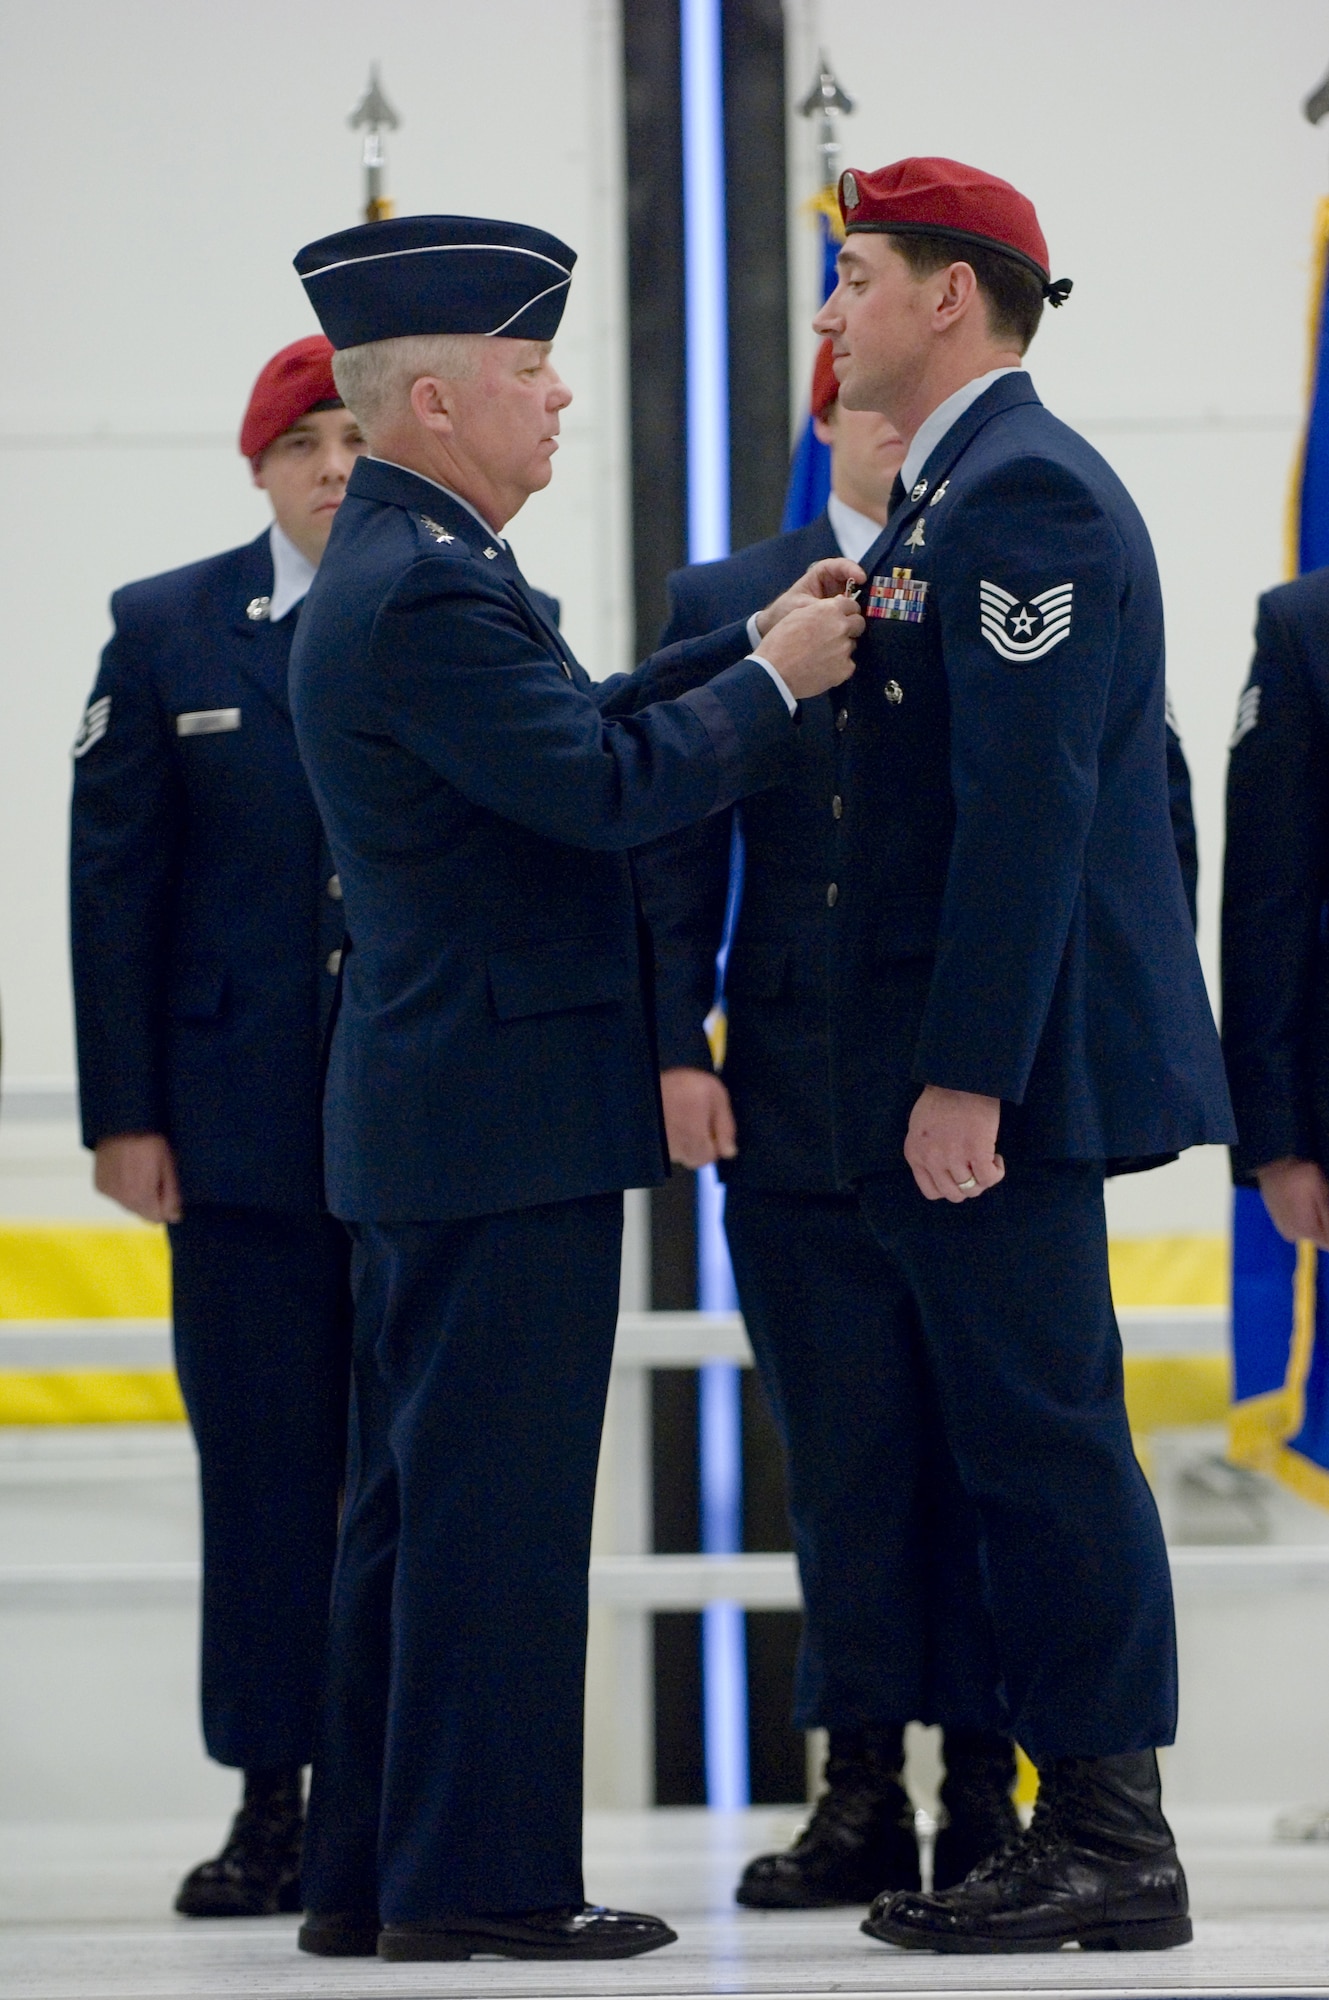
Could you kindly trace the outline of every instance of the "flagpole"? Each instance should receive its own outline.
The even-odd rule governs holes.
[[[352,130],[365,129],[362,157],[364,180],[363,220],[373,222],[389,218],[394,213],[394,203],[384,190],[386,159],[382,136],[384,130],[398,130],[401,120],[382,89],[378,63],[371,64],[368,86],[349,115],[347,121]]]

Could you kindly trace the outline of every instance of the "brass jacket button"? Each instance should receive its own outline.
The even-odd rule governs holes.
[[[325,969],[329,975],[336,977],[340,969],[342,960],[342,950],[338,948],[329,953],[325,963]]]
[[[838,885],[832,882],[827,889],[826,896],[827,906],[833,908],[838,900]]]
[[[342,888],[338,874],[334,873],[328,880],[326,887],[326,895],[335,902],[341,902],[343,894]]]
[[[831,802],[831,809],[833,817],[837,822],[842,818],[843,810],[843,803],[840,795],[834,795]]]
[[[847,707],[842,707],[837,713],[835,719],[835,726],[837,730],[842,732],[846,728],[849,718],[849,713]]]

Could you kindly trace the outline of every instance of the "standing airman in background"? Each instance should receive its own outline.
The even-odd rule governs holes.
[[[318,1093],[320,1044],[334,994],[343,931],[341,891],[296,747],[286,682],[292,636],[363,440],[335,391],[329,343],[319,334],[285,347],[260,372],[245,415],[239,446],[272,504],[274,523],[248,545],[116,592],[114,627],[74,749],[71,926],[82,1124],[99,1191],[170,1233],[176,1366],[200,1458],[203,1542],[201,1712],[208,1754],[244,1772],[244,1801],[223,1850],[186,1876],[175,1907],[192,1916],[260,1915],[299,1908],[303,1768],[310,1759],[345,1452],[351,1306],[346,1233],[322,1205]]]
[[[869,1934],[904,1947],[966,1953],[1042,1948],[1158,1949],[1191,1938],[1185,1881],[1161,1804],[1156,1748],[1174,1738],[1177,1662],[1169,1568],[1156,1508],[1132,1448],[1108,1277],[1104,1172],[1233,1138],[1230,1106],[1169,819],[1161,594],[1149,536],[1129,496],[1097,452],[1043,409],[1022,362],[1047,300],[1063,301],[1032,204],[1005,181],[945,159],[914,159],[839,181],[846,232],[835,291],[813,324],[831,338],[842,403],[886,415],[907,443],[887,529],[869,554],[857,675],[835,713],[834,870],[823,891],[831,972],[829,1047],[835,1161],[887,1266],[896,1448],[905,1457],[936,1416],[978,1521],[1009,1729],[1038,1765],[1041,1790],[1031,1829],[953,1889],[882,1896],[866,1920]]]

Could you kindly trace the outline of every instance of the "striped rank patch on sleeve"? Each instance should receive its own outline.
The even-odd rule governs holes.
[[[1244,738],[1254,730],[1257,724],[1261,697],[1260,684],[1252,684],[1245,689],[1239,699],[1234,728],[1228,747],[1230,751],[1236,748]]]
[[[980,626],[982,635],[1003,660],[1022,665],[1042,658],[1070,634],[1072,619],[1073,584],[1067,581],[1023,601],[992,582],[980,580]]]
[[[83,717],[72,748],[72,756],[76,759],[83,758],[107,732],[111,712],[112,698],[107,695],[90,701]]]

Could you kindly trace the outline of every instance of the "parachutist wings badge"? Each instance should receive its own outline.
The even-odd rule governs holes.
[[[980,580],[980,622],[982,635],[1003,660],[1022,665],[1040,659],[1068,636],[1071,628],[1073,583],[1059,584],[1025,601],[989,581]]]

